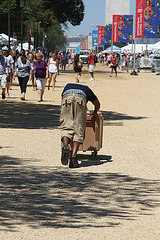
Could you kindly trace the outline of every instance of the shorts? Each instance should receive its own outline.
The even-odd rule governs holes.
[[[57,72],[49,72],[49,76],[50,75],[56,74],[57,76]]]
[[[93,72],[94,70],[94,65],[89,65],[89,72]]]
[[[117,66],[111,66],[112,70],[116,71],[117,70]]]
[[[83,143],[84,137],[84,132],[85,130],[86,120],[87,104],[85,96],[78,94],[67,94],[63,96],[61,106],[60,122],[61,140],[64,136],[67,137],[73,141]]]
[[[4,75],[0,75],[1,88],[6,88],[7,81],[6,78],[6,74],[2,74]]]
[[[37,85],[37,89],[42,90],[46,89],[45,88],[46,82],[47,84],[47,79],[45,78],[36,78],[36,80],[35,80]]]

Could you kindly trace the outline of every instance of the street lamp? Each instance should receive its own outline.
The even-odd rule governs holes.
[[[23,12],[24,4],[24,0],[20,0],[21,16],[21,51],[23,47],[22,48],[23,40]]]
[[[10,51],[10,0],[8,0],[8,48]]]

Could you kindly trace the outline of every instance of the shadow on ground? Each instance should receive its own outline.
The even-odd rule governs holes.
[[[124,220],[134,220],[141,215],[151,215],[153,209],[159,206],[158,202],[160,182],[155,180],[150,180],[128,176],[117,173],[86,173],[63,167],[55,168],[47,167],[49,168],[39,167],[27,166],[27,161],[6,156],[0,156],[1,202],[0,224],[2,230],[16,231],[19,225],[26,224],[33,228],[49,227],[52,228],[79,228],[92,227],[96,228],[103,227],[114,227],[120,224]]]
[[[5,101],[1,101],[0,104],[0,128],[6,128],[29,129],[45,129],[58,128],[59,126],[60,106],[58,105],[46,104],[35,104],[28,102],[23,102]],[[118,126],[122,126],[124,120],[140,120],[145,118],[143,117],[138,117],[130,116],[120,113],[109,111],[102,111],[102,114],[104,118],[104,126],[111,126],[113,125]]]

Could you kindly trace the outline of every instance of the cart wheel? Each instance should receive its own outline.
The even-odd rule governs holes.
[[[97,155],[97,151],[95,151],[91,153],[92,159],[94,159]]]

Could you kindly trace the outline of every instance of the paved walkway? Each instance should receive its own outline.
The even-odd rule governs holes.
[[[98,97],[101,103],[101,108],[104,118],[104,137],[103,146],[95,160],[91,159],[90,152],[84,153],[80,152],[81,167],[77,169],[70,169],[60,164],[60,140],[59,129],[60,95],[66,82],[75,82],[75,75],[70,67],[67,73],[60,74],[57,79],[55,91],[45,89],[44,102],[38,104],[38,96],[36,91],[32,91],[32,86],[28,87],[25,103],[20,101],[20,92],[17,82],[14,83],[13,88],[10,92],[11,97],[4,101],[0,100],[0,146],[0,161],[1,169],[0,174],[1,206],[0,240],[53,240],[71,240],[159,240],[160,232],[160,212],[159,208],[160,200],[160,149],[159,145],[160,139],[160,77],[152,73],[141,73],[136,77],[120,71],[117,78],[109,76],[109,70],[103,67],[97,66],[95,74],[96,81],[89,82],[90,77],[85,66],[80,83],[90,86]],[[90,103],[87,108],[93,108]]]

